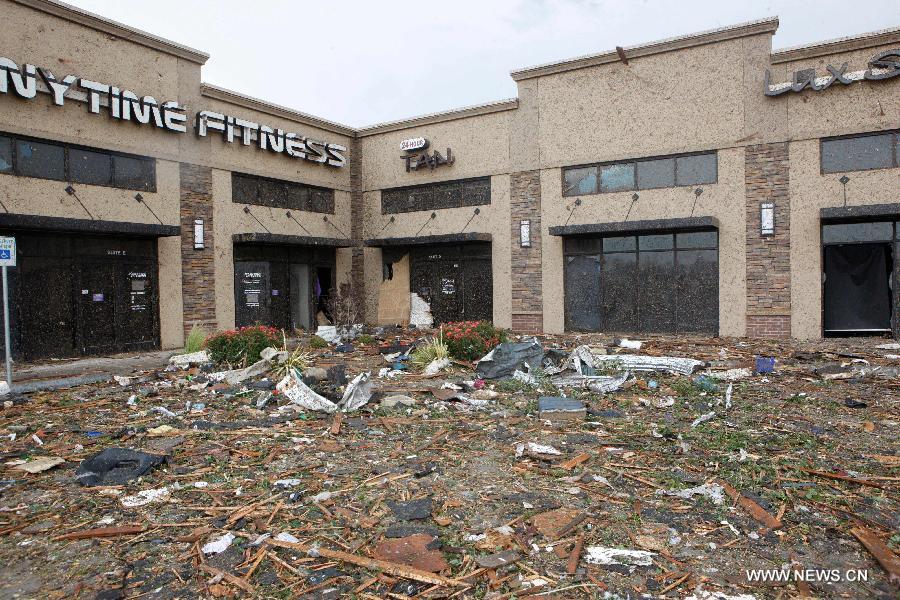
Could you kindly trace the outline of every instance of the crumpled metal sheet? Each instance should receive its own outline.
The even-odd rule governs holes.
[[[552,375],[571,369],[580,374],[584,374],[585,366],[591,369],[595,368],[594,357],[589,346],[582,345],[575,348],[563,364],[559,366],[546,367],[545,374]]]
[[[572,373],[567,373],[556,376],[551,379],[554,385],[558,387],[574,387],[588,389],[597,393],[608,393],[616,391],[621,388],[630,376],[630,372],[626,372],[618,376],[591,376]]]
[[[356,376],[346,387],[345,392],[339,405],[344,412],[354,411],[367,404],[372,395],[372,391],[373,383],[370,379],[371,372],[363,372]]]
[[[593,356],[594,364],[599,367],[602,363],[612,363],[620,365],[622,369],[633,371],[666,371],[688,376],[706,363],[702,361],[681,357],[664,357],[620,354],[612,355]]]
[[[338,405],[318,394],[311,389],[304,383],[299,373],[294,369],[290,374],[280,381],[276,387],[277,391],[283,394],[289,399],[290,403],[301,407],[308,410],[329,413],[334,413],[339,409]]]

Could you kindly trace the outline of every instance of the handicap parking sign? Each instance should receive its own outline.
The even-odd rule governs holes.
[[[11,267],[16,267],[16,256],[15,237],[0,237],[0,266]]]

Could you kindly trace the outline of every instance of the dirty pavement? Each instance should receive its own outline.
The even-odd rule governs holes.
[[[900,346],[878,339],[793,342],[649,336],[639,342],[602,335],[522,337],[503,344],[478,363],[443,359],[417,369],[409,351],[435,331],[382,329],[331,338],[313,350],[301,336],[299,350],[266,349],[256,364],[228,370],[207,363],[205,352],[173,358],[169,367],[67,389],[4,396],[0,420],[0,597],[7,598],[603,598],[678,598],[739,600],[794,597],[895,598],[900,584],[900,426]],[[809,577],[764,581],[747,570],[812,573]]]

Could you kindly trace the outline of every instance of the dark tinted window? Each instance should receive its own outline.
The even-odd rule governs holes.
[[[69,152],[69,180],[73,182],[96,185],[110,185],[112,180],[112,163],[110,155],[104,153],[72,148]]]
[[[569,238],[565,238],[565,252],[575,254],[590,253],[592,254],[601,252],[602,239],[595,237],[587,237],[583,238],[571,237]]]
[[[382,190],[381,194],[382,214],[386,214],[452,208],[490,204],[491,198],[490,177],[476,179],[452,181]]]
[[[113,155],[114,175],[114,185],[123,188],[141,190],[155,190],[155,161],[147,159]]]
[[[675,160],[671,158],[665,159],[639,161],[637,164],[637,188],[644,189],[671,187],[675,186]]]
[[[564,184],[563,195],[568,196],[597,193],[597,167],[585,167],[581,168],[568,169],[564,171]]]
[[[600,188],[602,192],[609,192],[631,190],[635,188],[635,184],[634,163],[621,163],[619,164],[607,165],[601,166],[601,177]]]
[[[19,175],[40,178],[60,180],[65,180],[65,151],[62,146],[33,141],[19,140],[17,144],[17,171]]]
[[[661,235],[648,235],[640,236],[639,241],[639,247],[641,251],[671,249],[673,246],[673,234],[663,234]]]
[[[280,208],[333,214],[334,210],[334,195],[333,190],[309,186],[302,183],[264,178],[238,173],[232,173],[232,198],[233,202]]]
[[[678,248],[717,248],[717,234],[714,230],[707,232],[702,232],[680,233],[676,235],[676,243]]]
[[[636,248],[636,239],[633,235],[626,237],[611,237],[603,238],[603,252],[609,252],[634,251]]]
[[[680,186],[715,183],[717,180],[717,158],[715,153],[678,157],[676,159],[676,184]]]
[[[877,241],[890,241],[893,236],[893,222],[873,222],[869,223],[834,224],[822,226],[822,243],[843,243]]]
[[[894,153],[894,146],[896,142],[897,134],[890,134],[870,135],[838,139],[823,140],[821,144],[821,155],[822,171],[826,173],[883,168],[896,166],[896,159]]]
[[[9,138],[0,136],[0,173],[7,173],[12,172],[13,168],[12,149],[12,140]]]

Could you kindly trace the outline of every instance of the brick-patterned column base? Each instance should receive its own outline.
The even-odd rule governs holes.
[[[748,337],[757,338],[789,338],[791,335],[791,317],[788,315],[748,315],[746,323]]]
[[[541,333],[543,329],[543,319],[541,313],[533,314],[518,313],[512,315],[512,330],[521,333]]]
[[[540,333],[543,329],[543,309],[542,286],[541,198],[540,175],[539,170],[513,173],[510,177],[511,246],[512,313],[511,317],[512,329],[517,332],[530,333]],[[531,247],[521,247],[520,242],[520,225],[522,220],[530,220]]]
[[[183,306],[185,335],[196,325],[211,331],[217,328],[215,309],[215,284],[212,185],[212,169],[205,167],[182,163],[180,167],[180,206]],[[200,218],[204,219],[204,249],[194,250],[194,220]]]

